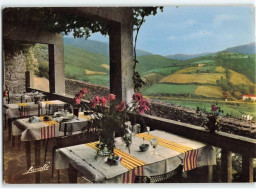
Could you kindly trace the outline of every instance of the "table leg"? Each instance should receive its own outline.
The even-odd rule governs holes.
[[[25,143],[26,151],[26,157],[27,167],[27,171],[31,166],[31,153],[30,142],[26,141]]]
[[[8,120],[8,129],[9,141],[11,141],[12,129],[12,120],[10,117]]]
[[[77,175],[78,173],[76,169],[70,164],[69,163],[68,175],[70,184],[71,183],[77,183]]]
[[[36,168],[40,167],[40,140],[37,140],[34,142],[35,146],[35,166]],[[35,177],[36,183],[40,183],[40,172],[36,172],[35,175]]]
[[[11,142],[12,140],[12,147],[16,146],[15,145],[15,136],[12,135]]]

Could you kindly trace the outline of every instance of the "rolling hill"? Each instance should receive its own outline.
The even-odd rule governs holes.
[[[103,42],[86,39],[88,40],[83,39],[85,38],[79,38],[63,37],[63,40],[64,44],[69,45],[74,47],[83,49],[88,51],[91,52],[98,54],[104,55],[108,57],[109,55],[109,45],[107,42]],[[139,56],[148,55],[152,55],[152,53],[142,50],[138,49],[136,51],[136,55]]]

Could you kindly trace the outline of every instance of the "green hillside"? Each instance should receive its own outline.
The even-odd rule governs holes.
[[[136,70],[142,74],[148,71],[152,71],[154,69],[164,68],[168,68],[172,66],[176,66],[179,61],[165,58],[165,57],[158,55],[150,55],[146,56],[140,56],[136,59],[140,62],[137,65]]]

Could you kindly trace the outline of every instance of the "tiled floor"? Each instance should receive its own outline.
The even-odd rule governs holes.
[[[3,141],[4,145],[3,146],[4,168],[3,176],[4,178],[4,183],[9,184],[34,184],[35,182],[35,174],[33,173],[22,175],[27,172],[26,161],[25,148],[25,144],[21,142],[20,148],[20,150],[17,143],[14,148],[13,146],[12,148],[11,142],[8,141],[8,131],[4,129],[3,134]],[[47,184],[51,183],[56,184],[58,183],[57,174],[56,170],[54,176],[52,179],[51,172],[52,164],[51,155],[51,151],[52,145],[49,141],[47,159],[45,160],[50,162],[50,165],[49,170],[43,171],[40,175],[41,179],[41,183]],[[63,183],[68,183],[67,170],[64,170],[60,171],[60,182]],[[33,146],[31,151],[32,155],[32,159],[31,166],[35,165],[34,164],[34,150]],[[44,156],[43,152],[41,152],[41,164],[43,167],[44,163],[43,160]],[[44,145],[42,144],[42,151],[44,150]]]

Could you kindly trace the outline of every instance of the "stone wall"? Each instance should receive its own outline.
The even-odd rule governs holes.
[[[26,59],[25,55],[21,52],[17,52],[14,54],[5,53],[5,85],[7,85],[8,88],[10,92],[10,95],[16,93],[20,93],[25,91],[25,81],[26,63]],[[6,86],[4,86],[3,85],[3,90],[4,90]]]
[[[87,96],[86,94],[86,99],[88,100],[93,98],[97,95],[98,96],[105,96],[109,94],[109,88],[104,86],[96,85],[82,81],[71,79],[67,79],[66,77],[65,82],[65,94],[68,95],[74,96],[76,94],[83,88],[87,88],[88,92]]]
[[[150,103],[151,110],[146,113],[158,117],[165,118],[182,122],[194,125],[200,126],[204,126],[208,119],[206,113],[198,112],[194,109],[186,108],[172,104],[159,101],[153,101],[153,99]],[[249,137],[256,138],[256,126],[255,122],[249,122],[245,120],[223,116],[219,118],[221,125],[221,131]],[[74,95],[79,92],[81,88],[87,88],[89,92],[85,99],[92,99],[95,95],[101,96],[106,96],[109,92],[109,88],[84,82],[71,79],[66,79],[66,94]]]

